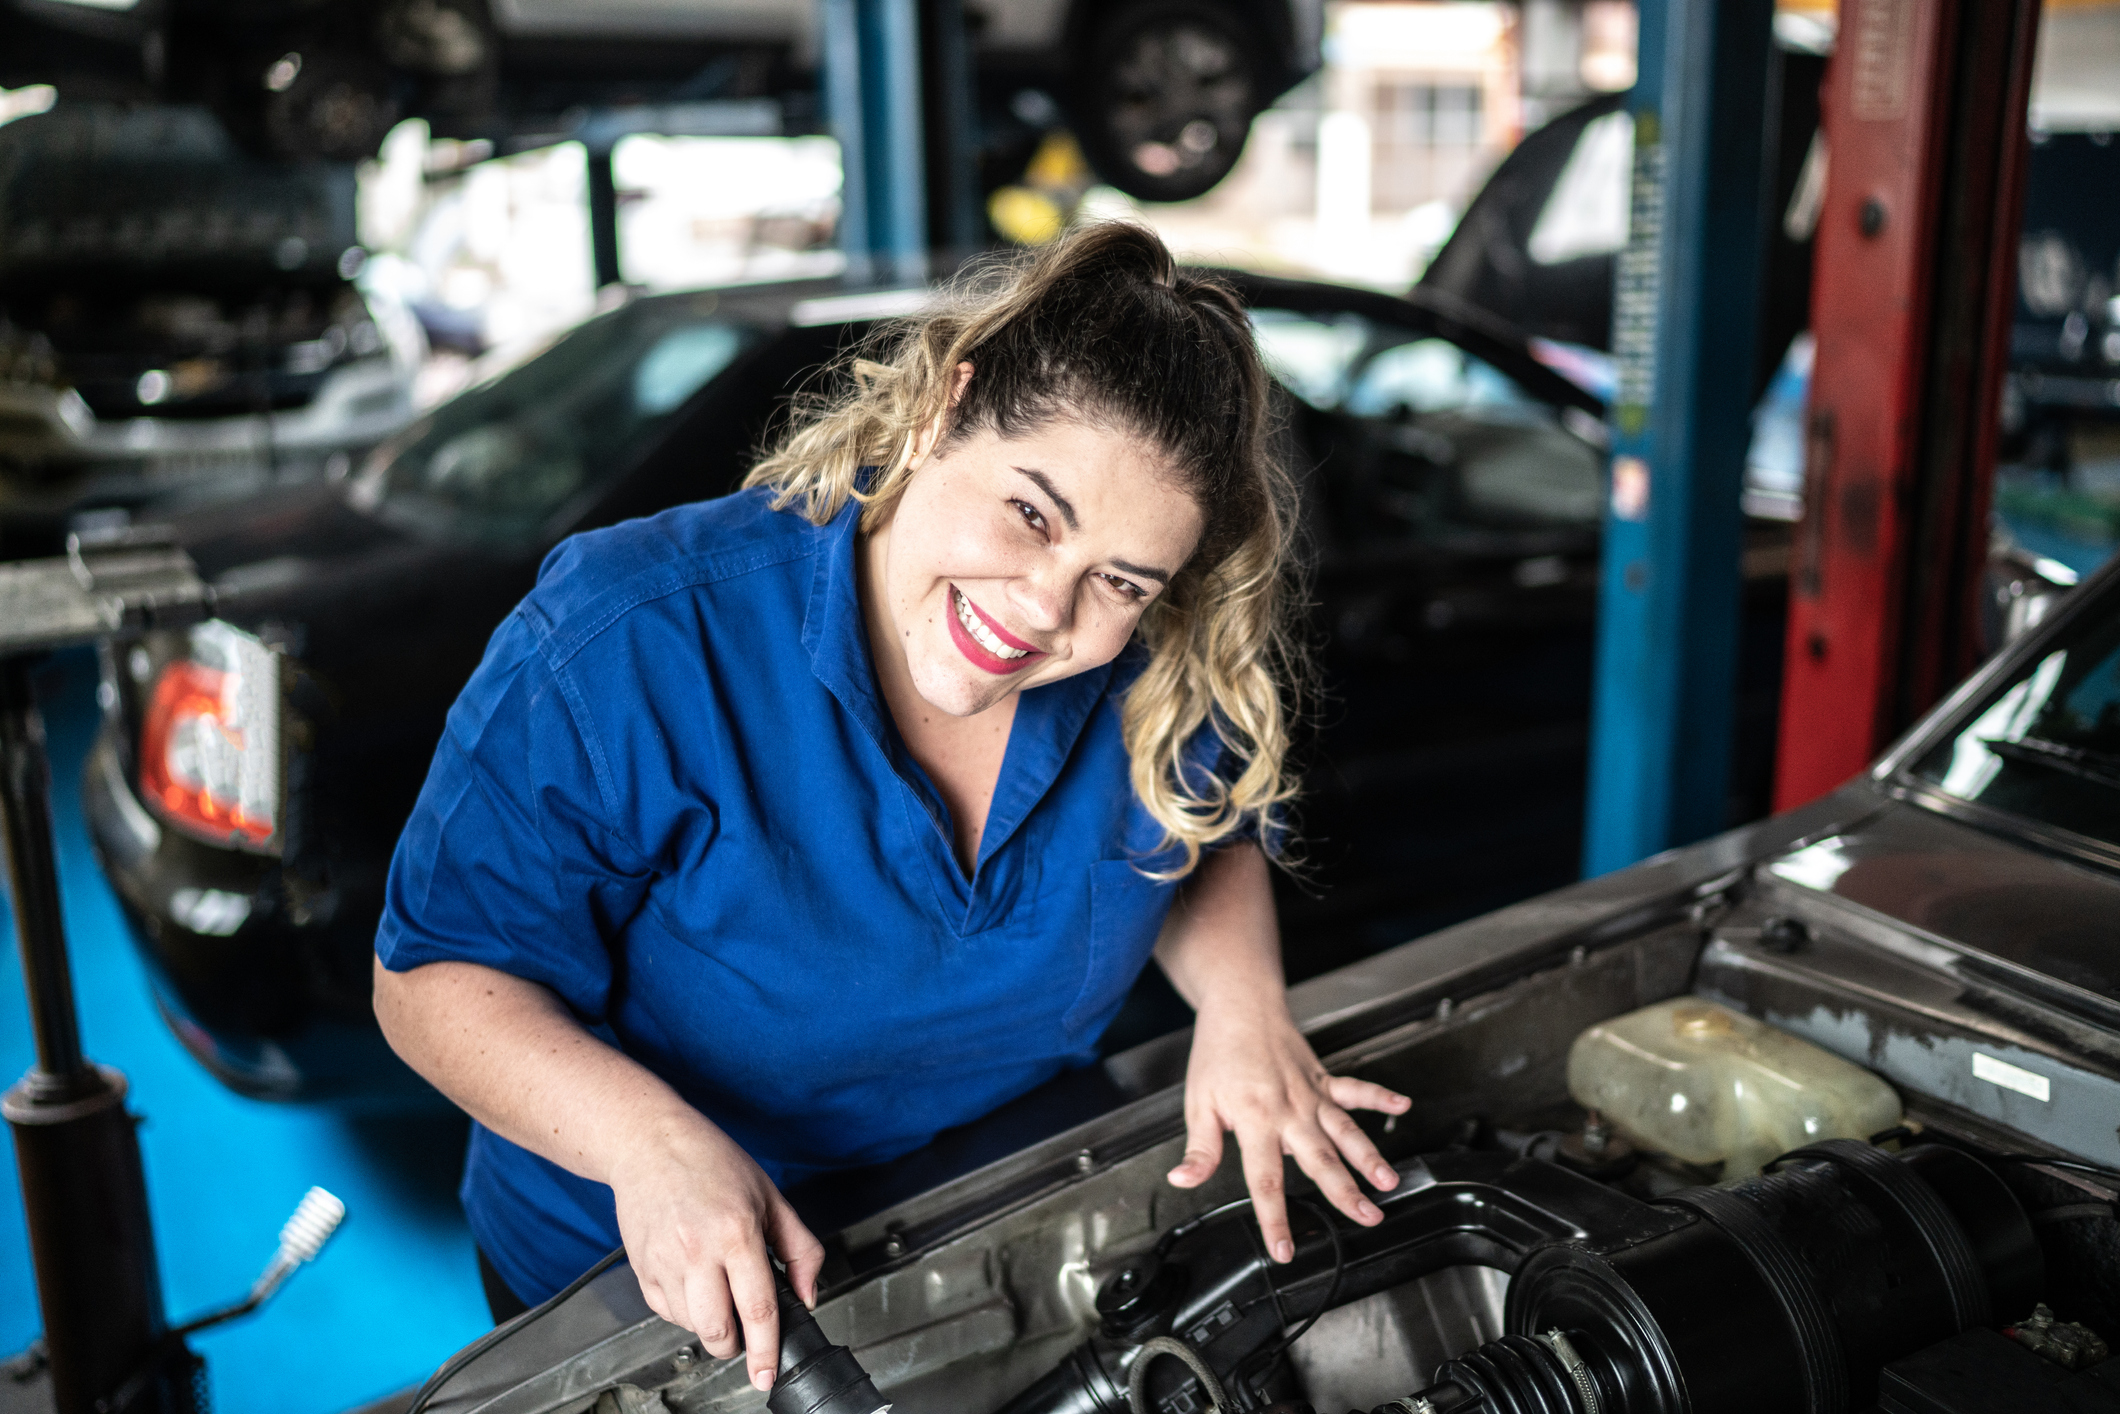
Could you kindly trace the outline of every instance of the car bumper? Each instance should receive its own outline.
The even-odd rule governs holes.
[[[155,820],[126,781],[116,745],[107,726],[86,760],[82,783],[83,806],[93,848],[119,902],[131,942],[147,967],[157,1005],[181,1044],[231,1090],[256,1098],[386,1107],[440,1105],[441,1098],[391,1052],[374,1020],[368,995],[373,923],[350,908],[322,917],[290,907],[278,862],[193,841]]]

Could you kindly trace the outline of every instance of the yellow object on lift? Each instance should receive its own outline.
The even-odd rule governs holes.
[[[1692,997],[1678,997],[1590,1027],[1573,1042],[1567,1064],[1568,1090],[1577,1103],[1595,1110],[1636,1146],[1698,1166],[1720,1165],[1723,1180],[1752,1176],[1776,1156],[1828,1138],[1865,1138],[1900,1123],[1903,1113],[1897,1094],[1883,1079],[1811,1043],[1719,1005]]]
[[[1001,187],[989,197],[988,216],[997,233],[1017,245],[1039,246],[1058,238],[1067,228],[1095,176],[1073,135],[1062,128],[1048,132],[1026,167],[1018,184]]]

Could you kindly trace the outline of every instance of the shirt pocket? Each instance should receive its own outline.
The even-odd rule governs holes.
[[[1107,1026],[1150,957],[1175,892],[1175,885],[1147,878],[1128,860],[1106,860],[1090,864],[1091,901],[1086,967],[1084,983],[1062,1021],[1072,1044],[1087,1044]]]

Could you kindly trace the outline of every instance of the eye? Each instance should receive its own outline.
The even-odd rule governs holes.
[[[1042,533],[1048,524],[1041,512],[1034,506],[1019,499],[1013,499],[1008,503],[1018,510],[1028,525]]]
[[[1130,601],[1137,602],[1148,598],[1148,591],[1128,580],[1111,574],[1101,574],[1097,577],[1103,580],[1117,592]]]

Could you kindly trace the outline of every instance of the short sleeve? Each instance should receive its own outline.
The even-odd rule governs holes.
[[[614,976],[609,943],[640,906],[653,873],[640,856],[608,828],[590,748],[557,676],[548,668],[525,610],[519,609],[496,634],[483,661],[452,709],[425,784],[391,861],[375,951],[385,967],[397,972],[445,959],[483,965],[549,987],[592,1025],[603,1019]]]

